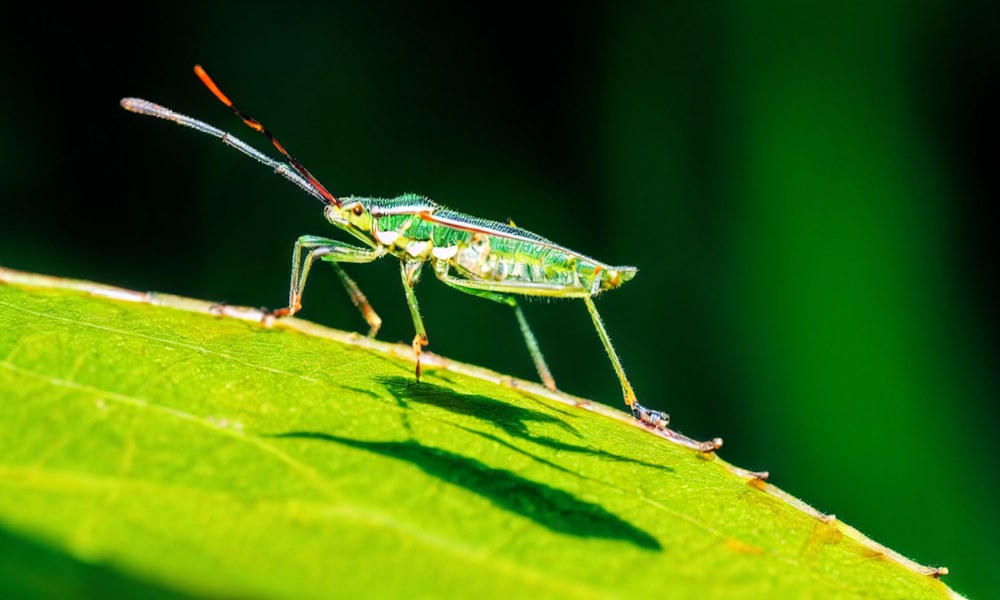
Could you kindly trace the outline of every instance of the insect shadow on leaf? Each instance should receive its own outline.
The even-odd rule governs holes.
[[[53,545],[47,545],[4,529],[0,527],[0,598],[43,597],[143,598],[150,600],[181,600],[191,598],[188,593],[172,589],[163,584],[144,581],[109,565],[96,564],[77,558]]]
[[[526,423],[535,422],[556,425],[577,437],[582,437],[573,427],[555,416],[517,406],[484,396],[460,393],[450,388],[425,382],[416,382],[407,377],[383,376],[375,378],[396,400],[405,406],[409,402],[440,408],[456,414],[474,417],[498,427],[510,436],[528,441],[554,450],[595,456],[614,461],[632,463],[668,472],[675,471],[670,467],[624,456],[596,448],[566,442],[530,432]],[[464,428],[470,432],[496,439],[493,435]]]
[[[269,436],[275,438],[294,438],[330,442],[410,463],[429,475],[465,489],[485,498],[498,507],[529,519],[550,530],[569,535],[626,541],[646,550],[661,550],[662,546],[652,535],[611,513],[600,505],[584,501],[565,491],[525,478],[506,470],[493,468],[477,460],[444,450],[423,445],[411,440],[383,442],[355,440],[318,432],[293,431]]]

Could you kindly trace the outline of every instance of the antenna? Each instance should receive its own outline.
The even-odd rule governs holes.
[[[278,151],[288,159],[292,167],[303,177],[330,203],[340,208],[341,202],[330,193],[299,161],[295,159],[261,123],[251,116],[235,106],[232,102],[220,89],[200,65],[194,65],[194,72],[208,89],[224,104],[231,109],[251,128],[261,133],[269,139]]]
[[[164,119],[209,135],[218,139],[227,145],[271,168],[277,173],[291,182],[319,201],[324,202],[328,201],[313,184],[300,175],[291,165],[272,159],[234,136],[194,118],[178,113],[160,105],[138,98],[124,98],[119,102],[123,108],[131,112]]]

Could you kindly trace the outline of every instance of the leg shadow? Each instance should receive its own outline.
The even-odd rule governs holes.
[[[592,537],[626,541],[644,549],[661,550],[662,546],[652,535],[609,512],[599,505],[583,501],[562,490],[521,477],[509,471],[492,468],[476,460],[443,450],[424,446],[414,441],[398,442],[376,442],[352,440],[318,432],[295,431],[268,436],[276,438],[290,438],[307,439],[334,443],[413,464],[427,474],[460,487],[485,498],[498,507],[529,519],[553,531],[580,537]]]
[[[579,437],[579,433],[571,426],[556,417],[541,412],[520,407],[480,395],[462,394],[446,387],[424,382],[416,382],[408,377],[378,377],[377,381],[399,402],[404,405],[409,402],[432,406],[457,414],[474,417],[498,426],[509,435],[555,450],[597,456],[618,462],[633,463],[668,472],[675,471],[671,467],[623,456],[603,450],[565,442],[544,436],[533,435],[528,431],[527,422],[534,422],[555,424]]]

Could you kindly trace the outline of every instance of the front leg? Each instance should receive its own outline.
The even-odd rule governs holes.
[[[290,316],[301,310],[301,299],[312,264],[316,259],[331,262],[351,298],[352,302],[358,307],[370,327],[369,336],[373,336],[382,322],[356,284],[343,270],[338,263],[368,263],[377,259],[383,254],[377,250],[356,247],[336,240],[316,236],[306,235],[300,237],[296,242],[293,250],[289,297],[289,305],[285,308],[274,311],[273,315],[277,317]],[[301,255],[303,249],[310,250],[302,264]]]

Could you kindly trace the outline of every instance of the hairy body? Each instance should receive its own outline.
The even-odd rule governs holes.
[[[171,121],[214,137],[271,169],[323,204],[326,221],[360,240],[366,247],[356,247],[335,239],[310,235],[301,236],[294,244],[288,307],[270,313],[275,317],[291,316],[301,309],[301,298],[311,267],[315,260],[331,263],[353,302],[369,325],[369,336],[374,336],[383,323],[355,282],[345,272],[341,263],[367,263],[390,255],[400,259],[402,284],[415,329],[412,346],[416,359],[415,377],[420,378],[420,353],[428,341],[414,290],[424,264],[430,263],[437,278],[451,288],[512,307],[541,381],[553,391],[557,386],[515,297],[526,296],[583,299],[621,384],[625,402],[638,420],[680,438],[667,429],[667,414],[640,406],[591,297],[618,287],[636,275],[636,267],[612,266],[559,245],[543,237],[510,224],[486,220],[447,209],[420,195],[408,194],[389,199],[358,197],[335,197],[255,119],[237,108],[197,64],[194,72],[221,102],[232,109],[248,126],[267,137],[288,162],[276,161],[235,137],[201,121],[139,98],[123,98],[120,105],[126,110]],[[720,447],[721,439],[710,442],[685,441],[705,452]]]

